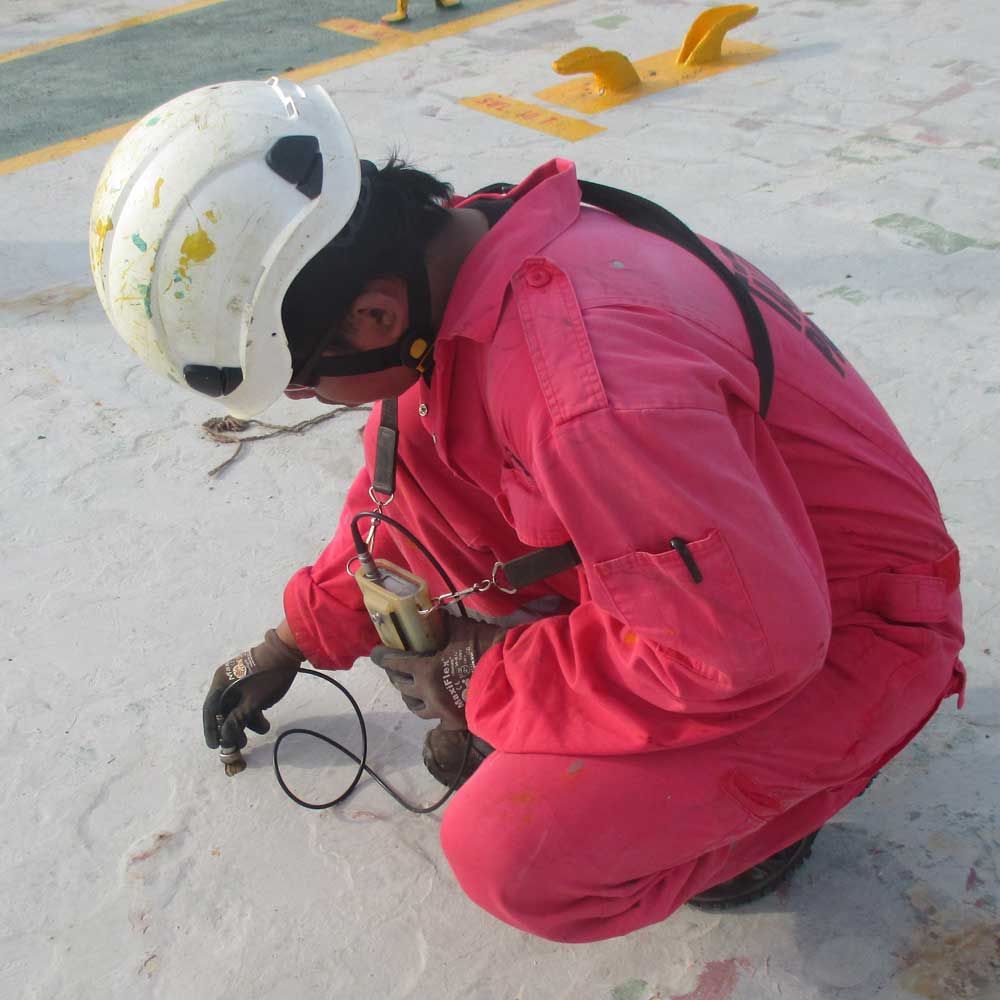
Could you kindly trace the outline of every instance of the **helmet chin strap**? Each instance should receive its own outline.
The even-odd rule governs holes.
[[[338,356],[320,354],[293,376],[293,383],[301,385],[314,384],[319,377],[341,377],[368,374],[403,366],[413,369],[428,379],[433,366],[433,346],[438,331],[432,329],[429,280],[423,258],[415,255],[405,274],[410,324],[396,342],[385,347]]]

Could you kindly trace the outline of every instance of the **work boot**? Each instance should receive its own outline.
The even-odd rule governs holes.
[[[778,852],[739,875],[690,898],[688,904],[700,909],[708,910],[729,908],[768,895],[780,886],[810,855],[812,845],[819,831],[813,833]],[[872,785],[881,771],[877,771],[856,797],[860,798]]]
[[[468,756],[464,770],[456,786],[457,788],[467,780],[494,748],[480,738],[470,734],[468,730],[445,729],[440,724],[426,734],[423,752],[424,764],[437,781],[448,787],[453,785],[465,758],[468,741],[471,735],[472,745],[468,749]]]
[[[816,831],[738,875],[690,898],[688,904],[700,909],[710,910],[723,909],[749,902],[772,893],[809,857],[812,845],[817,835]]]

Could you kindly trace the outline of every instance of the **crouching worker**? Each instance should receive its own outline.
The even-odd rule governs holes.
[[[358,159],[346,125],[323,89],[274,80],[207,87],[172,100],[124,138],[108,162],[95,199],[90,250],[98,289],[112,324],[148,365],[245,419],[284,395],[354,404],[378,400],[366,433],[366,464],[351,489],[333,542],[285,588],[285,618],[263,641],[216,671],[206,704],[206,742],[244,745],[244,729],[267,731],[263,712],[285,694],[301,662],[342,670],[370,653],[418,714],[441,721],[427,735],[426,764],[442,782],[456,777],[468,731],[476,736],[465,782],[443,815],[442,848],[468,897],[503,921],[541,937],[578,943],[611,937],[660,921],[686,902],[726,906],[770,891],[806,857],[815,836],[964,684],[958,554],[943,525],[933,487],[870,390],[838,349],[766,276],[728,248],[695,236],[668,213],[623,192],[578,182],[572,163],[553,159],[521,181],[459,199],[439,180],[392,160],[383,169]],[[380,646],[356,584],[344,570],[354,553],[349,522],[392,491],[392,515],[420,540],[459,588],[495,578],[499,584],[467,599],[480,621],[455,620],[440,652],[418,656]],[[388,526],[379,527],[376,553],[446,590],[432,561]],[[240,703],[216,725],[219,694],[232,677],[251,675]]]

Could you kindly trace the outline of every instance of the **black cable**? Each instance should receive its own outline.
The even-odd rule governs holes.
[[[408,801],[367,764],[368,739],[363,714],[355,699],[346,687],[325,673],[300,667],[297,672],[317,677],[332,684],[342,692],[351,704],[360,726],[362,747],[360,758],[344,746],[324,734],[304,728],[294,728],[282,731],[273,745],[272,762],[276,779],[283,792],[295,803],[307,809],[320,810],[332,807],[346,800],[353,792],[364,773],[368,774],[398,803],[412,813],[425,814],[435,811],[449,799],[463,778],[472,748],[472,733],[467,731],[466,746],[460,766],[454,779],[440,799],[428,806],[418,806]],[[278,762],[278,750],[284,738],[296,734],[307,735],[321,740],[343,753],[359,766],[346,791],[327,803],[309,803],[294,794],[283,779]],[[457,590],[447,573],[436,558],[416,536],[397,521],[379,512],[367,511],[356,514],[351,523],[351,532],[359,555],[370,554],[357,526],[359,519],[367,517],[386,522],[399,531],[418,547],[433,565],[451,592]],[[225,703],[228,694],[247,678],[241,678],[229,685],[221,700]],[[462,600],[455,600],[462,617],[469,617]]]
[[[453,794],[464,774],[472,746],[472,734],[468,732],[465,752],[455,778],[441,798],[428,806],[417,806],[406,799],[367,764],[367,732],[362,713],[355,699],[345,687],[328,675],[311,669],[299,668],[299,673],[312,675],[333,684],[348,698],[355,712],[362,735],[362,752],[360,758],[350,750],[326,735],[305,728],[295,728],[282,731],[275,742],[273,749],[273,766],[277,782],[288,797],[302,807],[315,810],[322,810],[334,806],[347,799],[353,792],[363,773],[368,773],[392,798],[409,811],[418,814],[425,814],[435,811]],[[308,735],[320,739],[351,758],[359,766],[356,774],[346,790],[336,798],[326,803],[310,803],[296,796],[289,788],[282,777],[278,761],[278,752],[281,742],[287,737],[296,734]]]

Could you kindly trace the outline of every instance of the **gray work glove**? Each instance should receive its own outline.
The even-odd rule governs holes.
[[[490,647],[501,640],[507,630],[499,626],[463,618],[448,618],[448,640],[445,646],[433,653],[414,653],[377,645],[370,654],[372,661],[385,671],[394,687],[400,692],[408,708],[419,718],[442,720],[443,728],[466,729],[465,706],[467,689],[476,664]]]
[[[269,731],[270,726],[262,711],[273,706],[287,693],[304,658],[298,651],[293,651],[278,638],[276,631],[272,629],[266,633],[264,642],[226,662],[215,671],[203,708],[203,724],[206,743],[211,750],[220,746],[242,748],[246,746],[245,727],[261,735]],[[241,681],[234,689],[228,690],[234,681]]]

